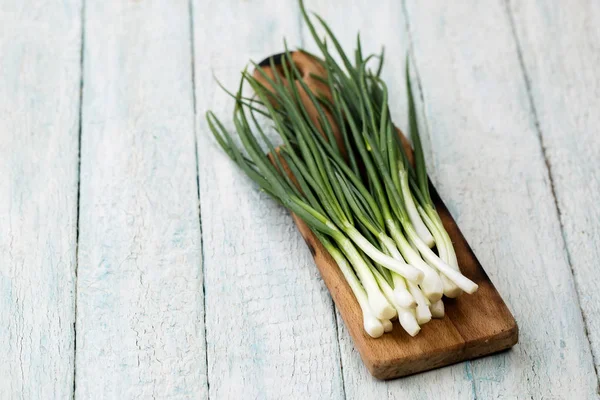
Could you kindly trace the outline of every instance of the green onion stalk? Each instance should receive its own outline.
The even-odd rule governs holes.
[[[404,330],[414,337],[422,324],[444,315],[443,294],[454,297],[463,292],[473,293],[478,286],[460,273],[451,240],[445,230],[429,193],[423,154],[419,139],[410,82],[407,75],[410,125],[415,157],[415,168],[409,163],[390,117],[387,86],[380,78],[385,53],[363,57],[359,37],[353,64],[327,25],[320,17],[315,16],[326,33],[326,39],[320,38],[301,0],[300,5],[305,20],[322,54],[321,59],[299,49],[326,69],[326,76],[315,76],[330,92],[330,96],[312,91],[306,84],[287,47],[278,66],[271,60],[270,73],[254,63],[254,76],[243,70],[237,92],[228,92],[235,101],[232,117],[235,135],[209,110],[206,115],[208,126],[225,153],[265,192],[304,221],[336,262],[352,291],[362,311],[364,329],[371,337],[378,337],[392,329],[392,319],[397,317]],[[257,116],[265,117],[277,134],[280,146],[274,145]],[[329,50],[327,40],[331,41],[344,66],[338,64]],[[254,91],[255,97],[243,97],[245,84]],[[339,129],[344,148],[339,148],[334,126]],[[375,73],[367,66],[375,59],[380,61]],[[318,115],[317,122],[312,119],[306,101]]]
[[[331,89],[337,92],[352,129],[355,117],[361,119],[364,137],[355,140],[359,152],[363,150],[362,158],[370,178],[374,181],[373,187],[377,190],[377,179],[370,164],[374,165],[380,174],[381,184],[387,192],[391,207],[395,214],[409,243],[415,247],[425,261],[442,275],[461,289],[471,293],[478,289],[476,285],[461,274],[449,255],[446,261],[429,249],[433,245],[432,236],[422,220],[410,192],[408,180],[410,174],[415,175],[424,200],[422,206],[436,226],[437,230],[445,231],[429,194],[428,183],[423,154],[418,131],[413,97],[407,67],[407,89],[409,100],[410,131],[415,149],[416,168],[412,171],[401,145],[393,145],[399,139],[395,134],[387,103],[387,89],[378,75],[381,70],[381,62],[376,75],[366,71],[366,63],[372,56],[363,59],[361,55],[360,36],[357,40],[356,65],[353,66],[326,23],[317,16],[348,71],[347,75],[337,64],[328,50],[326,41],[320,39],[301,2],[301,8],[310,31],[323,53],[329,74],[338,78],[336,84]],[[397,223],[386,215],[386,223],[391,234],[403,254],[408,261],[425,270],[426,268],[411,251],[403,237]],[[452,248],[446,233],[439,245]],[[431,285],[439,285],[430,273]],[[372,157],[364,156],[364,147],[368,150]],[[351,107],[346,106],[346,101],[353,103]],[[432,299],[439,295],[437,290]],[[383,52],[379,59],[383,60]],[[386,212],[385,206],[381,211]]]

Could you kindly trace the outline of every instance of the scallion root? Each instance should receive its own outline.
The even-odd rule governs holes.
[[[383,326],[385,334],[391,332],[393,329],[393,325],[391,321],[389,320],[382,320],[381,322]]]
[[[431,304],[429,307],[433,318],[443,318],[445,314],[445,309],[443,301],[441,299]]]

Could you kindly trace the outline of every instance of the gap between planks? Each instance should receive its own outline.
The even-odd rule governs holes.
[[[196,84],[195,42],[194,27],[194,0],[188,0],[188,16],[189,20],[191,73],[192,91],[193,115],[194,119],[193,128],[194,144],[196,179],[196,184],[198,207],[198,215],[200,234],[199,242],[200,244],[200,265],[199,267],[202,272],[202,286],[203,294],[202,298],[203,318],[204,339],[205,359],[206,383],[206,399],[210,399],[210,380],[208,356],[208,350],[206,320],[206,291],[204,267],[204,260],[205,250],[203,240],[203,236],[200,181],[200,170],[198,146],[198,131],[197,122],[198,118],[196,92],[197,87]]]
[[[80,74],[78,116],[79,114],[78,129],[78,144],[77,167],[77,196],[76,219],[75,257],[74,278],[74,307],[73,330],[74,334],[73,341],[73,387],[72,398],[75,399],[76,385],[77,381],[76,372],[77,350],[77,310],[78,278],[79,254],[80,210],[81,178],[81,150],[82,128],[82,114],[84,75],[84,60],[85,38],[85,6],[86,0],[81,0],[80,20],[80,39],[81,43],[80,52]]]

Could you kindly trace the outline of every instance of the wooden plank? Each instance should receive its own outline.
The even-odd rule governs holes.
[[[361,309],[341,270],[310,229],[298,216],[293,215],[294,221],[309,247],[325,283],[364,363],[371,374],[378,379],[391,379],[444,366],[507,349],[517,342],[518,330],[514,319],[480,264],[435,189],[431,187],[432,197],[447,232],[452,240],[463,274],[480,286],[474,295],[465,295],[453,300],[445,299],[446,318],[434,320],[424,326],[421,332],[415,337],[411,337],[397,324],[392,332],[376,339],[369,336],[364,330]],[[302,72],[305,83],[315,95],[325,93],[331,96],[327,87],[314,79],[312,74],[325,78],[326,71],[311,56],[295,51],[291,57],[297,68]],[[296,83],[302,100],[314,124],[318,124],[318,113],[300,85]],[[283,62],[280,54],[271,57],[260,64],[272,78],[278,73],[269,66],[271,62],[278,66]],[[402,133],[397,131],[405,146],[405,152],[412,158],[412,149]],[[337,128],[333,130],[339,144],[343,148],[343,142]],[[255,71],[253,76],[265,83],[259,72]],[[332,121],[333,116],[325,112]]]
[[[431,164],[436,174],[436,186],[492,280],[513,311],[520,328],[521,344],[505,354],[474,361],[467,372],[472,378],[474,395],[480,398],[594,398],[596,394],[596,378],[561,234],[560,225],[529,99],[507,13],[503,3],[470,1],[429,7],[421,2],[407,1],[407,13],[412,35],[416,65],[421,80],[430,137]]]
[[[382,45],[385,45],[386,61],[382,76],[389,88],[391,103],[391,111],[394,123],[404,131],[408,125],[405,79],[405,59],[409,46],[409,39],[405,27],[402,2],[394,1],[380,1],[375,8],[368,0],[355,0],[350,7],[346,1],[332,0],[327,2],[305,1],[308,10],[314,11],[326,20],[347,51],[354,49],[356,45],[356,33],[360,31],[364,52],[379,52]],[[348,398],[396,398],[401,399],[464,398],[472,393],[472,380],[467,372],[466,364],[453,366],[407,377],[392,381],[381,382],[371,376],[365,367],[348,331],[339,317],[339,336],[346,394]],[[318,54],[318,48],[314,45],[308,29],[304,26],[303,37],[306,48]],[[430,173],[435,181],[436,171],[430,169]],[[428,158],[435,156],[429,153]]]
[[[408,0],[407,7],[417,65],[424,89],[425,111],[431,137],[424,142],[433,180],[472,247],[496,286],[514,312],[520,327],[522,343],[508,353],[383,384],[373,381],[360,366],[360,360],[341,328],[341,348],[345,386],[348,397],[363,398],[385,396],[404,398],[542,398],[593,398],[595,378],[566,256],[563,250],[559,224],[546,171],[508,18],[501,2],[480,4],[474,1],[434,6]],[[348,45],[353,45],[350,35],[360,28],[365,42],[401,42],[405,34],[402,30],[405,19],[400,6],[392,3],[375,9],[360,1],[343,8],[352,12],[338,13],[340,4],[310,2],[307,6],[322,14]],[[404,49],[388,52],[387,73],[399,75],[396,81],[402,85]],[[364,46],[372,52],[376,47]],[[398,84],[388,78],[391,86]],[[372,30],[374,39],[368,39]]]
[[[81,170],[80,236],[77,317],[76,394],[78,398],[207,398],[200,232],[196,178],[190,18],[187,0],[157,0],[137,2],[86,1]]]
[[[16,399],[72,398],[73,389],[76,244],[80,63],[81,37],[81,1],[69,0],[59,3],[44,1],[1,2],[0,8],[0,114],[0,399]]]
[[[600,164],[600,142],[596,131],[600,123],[600,116],[597,111],[600,93],[600,72],[597,67],[600,61],[600,31],[598,27],[600,20],[600,2],[582,0],[567,4],[559,1],[511,2],[510,8],[537,116],[537,120],[558,204],[563,233],[581,304],[587,327],[587,334],[592,346],[597,374],[600,366],[600,277],[597,272],[597,262],[600,257],[600,178],[598,171]]]
[[[212,109],[232,130],[231,115],[233,104],[215,83],[212,72],[229,88],[237,87],[240,71],[251,57],[258,62],[265,56],[283,50],[282,36],[286,36],[291,47],[299,43],[299,13],[295,3],[274,0],[246,2],[228,1],[194,1],[195,70],[198,125],[197,129],[206,298],[206,320],[208,351],[208,372],[211,398],[258,398],[262,399],[299,398],[340,399],[343,394],[335,320],[331,300],[308,250],[287,212],[258,190],[218,147],[204,121],[205,110]]]

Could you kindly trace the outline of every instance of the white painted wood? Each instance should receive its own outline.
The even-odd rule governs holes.
[[[207,371],[211,398],[344,398],[435,398],[595,398],[597,381],[569,266],[573,268],[597,368],[600,353],[596,261],[600,255],[597,205],[600,199],[596,105],[600,82],[597,70],[600,9],[596,2],[510,2],[509,10],[513,16],[536,112],[532,112],[507,12],[502,2],[435,4],[407,0],[416,64],[422,82],[429,136],[425,140],[434,181],[485,268],[515,314],[521,329],[521,343],[511,352],[390,382],[375,381],[365,370],[342,323],[339,327],[340,353],[331,301],[307,250],[286,212],[256,190],[215,146],[202,117],[208,107],[227,120],[232,105],[212,81],[211,70],[231,88],[248,58],[259,59],[282,49],[280,38],[287,35],[290,46],[310,42],[293,1],[194,2],[197,127],[207,312],[208,372],[206,366],[201,254],[195,170],[190,25],[186,0],[137,2],[86,1],[86,18],[77,337],[77,396],[83,398],[207,398]],[[81,29],[81,1],[16,3],[0,5],[0,94],[0,351],[0,398],[70,398],[73,393],[74,293],[76,250],[78,125]],[[407,41],[401,2],[385,1],[372,8],[367,1],[306,3],[326,18],[348,48],[354,45],[355,31],[360,28],[366,50],[378,51],[380,42],[386,44],[388,61],[384,76],[398,105],[392,111],[399,126],[405,127],[404,57]],[[556,213],[544,155],[550,166],[561,217]],[[569,259],[563,248],[561,221]]]
[[[541,134],[558,202],[565,241],[578,290],[580,302],[587,325],[587,331],[595,358],[596,370],[600,370],[600,277],[598,273],[598,261],[600,257],[600,179],[600,141],[598,137],[600,92],[600,72],[597,67],[600,63],[600,2],[582,0],[570,4],[558,1],[514,2],[510,5],[538,119]]]
[[[0,155],[0,399],[26,399],[71,398],[73,389],[74,331],[74,299],[76,252],[79,100],[80,65],[81,5],[79,0],[59,2],[46,1],[12,1],[0,3]]]
[[[464,1],[430,6],[423,2],[406,1],[415,52],[416,66],[422,82],[426,116],[430,129],[430,151],[436,185],[485,269],[514,313],[520,328],[520,343],[510,352],[473,361],[468,371],[473,381],[473,394],[480,398],[595,398],[597,383],[572,276],[564,246],[558,217],[540,143],[507,12],[503,2]]]
[[[206,398],[207,393],[200,235],[196,176],[190,18],[188,3],[184,0],[108,2],[86,1],[81,170],[80,228],[77,323],[76,396],[81,399],[109,398],[114,399],[155,398],[181,399]]]
[[[213,109],[231,129],[232,103],[213,81],[212,72],[229,88],[236,88],[241,70],[251,57],[260,62],[263,57],[283,50],[282,37],[287,36],[290,47],[299,44],[299,15],[296,3],[271,0],[246,2],[228,1],[194,1],[194,16],[198,150],[206,296],[206,322],[210,399],[255,399],[340,399],[343,394],[336,329],[331,299],[308,250],[287,212],[258,190],[218,147],[204,121],[205,110]]]

